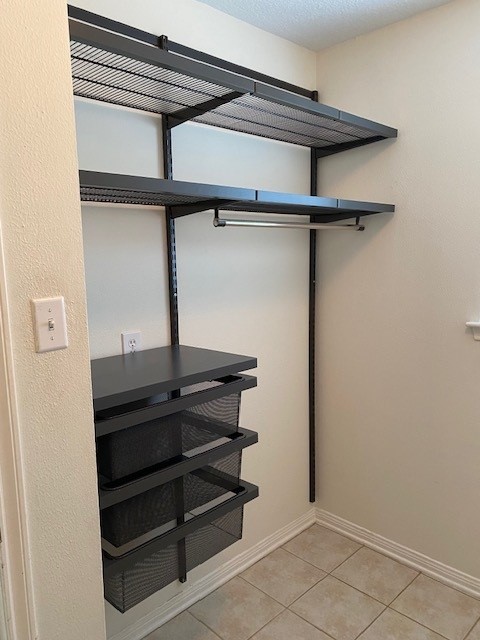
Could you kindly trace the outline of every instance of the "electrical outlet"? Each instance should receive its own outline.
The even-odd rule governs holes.
[[[122,332],[121,336],[122,340],[122,348],[123,354],[127,354],[142,350],[142,335],[140,331],[130,331],[126,332]]]

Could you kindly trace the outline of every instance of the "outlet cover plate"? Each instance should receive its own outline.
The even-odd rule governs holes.
[[[143,347],[142,342],[142,336],[141,331],[128,331],[126,332],[122,332],[121,336],[122,338],[122,350],[123,354],[129,354],[137,351],[141,351]]]

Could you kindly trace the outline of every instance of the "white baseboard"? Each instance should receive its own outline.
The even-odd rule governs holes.
[[[316,509],[316,515],[317,523],[365,545],[405,564],[439,581],[475,597],[480,599],[480,579],[469,575],[391,540],[368,530],[322,509]]]
[[[241,573],[256,562],[284,544],[310,526],[315,523],[316,517],[315,509],[311,508],[308,512],[252,547],[221,566],[203,578],[192,584],[179,594],[136,622],[132,625],[111,637],[109,640],[141,640],[160,626],[200,600],[235,576]]]

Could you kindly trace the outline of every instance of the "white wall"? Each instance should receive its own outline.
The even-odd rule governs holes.
[[[385,142],[324,160],[320,170],[322,193],[397,204],[397,214],[370,220],[365,234],[325,237],[319,247],[320,294],[318,308],[319,506],[347,519],[473,575],[480,576],[479,540],[480,536],[480,440],[479,347],[463,323],[480,315],[480,218],[478,210],[480,79],[480,4],[474,0],[458,0],[443,7],[327,50],[318,56],[318,84],[323,101],[399,128],[398,141]]]
[[[66,13],[64,0],[20,2],[4,0],[0,18],[0,76],[3,82],[0,103],[0,202],[2,258],[6,264],[0,268],[2,307],[1,389],[4,400],[4,355],[14,366],[9,383],[15,416],[16,459],[10,461],[12,470],[16,469],[25,504],[28,551],[26,578],[31,585],[36,624],[31,637],[40,640],[101,640],[105,638],[102,599],[102,584],[94,446],[80,212]],[[30,298],[65,295],[70,345],[66,350],[37,355],[34,348]],[[9,442],[10,422],[1,420],[1,443]],[[13,531],[13,523],[5,522],[6,532]],[[27,634],[19,631],[18,640],[27,640]],[[14,546],[1,532],[9,549]]]
[[[308,511],[307,331],[308,327],[308,235],[303,232],[213,228],[211,211],[177,221],[177,246],[181,343],[258,356],[258,388],[243,394],[241,424],[259,432],[260,443],[244,453],[243,477],[259,485],[261,497],[245,508],[244,540],[190,574],[189,584]],[[83,216],[90,338],[93,358],[120,352],[120,331],[133,328],[142,330],[146,348],[169,344],[164,219],[163,210],[83,206]],[[315,54],[247,25],[192,0],[144,1],[132,7],[130,2],[82,0],[82,7],[159,34],[164,32],[172,39],[310,88],[315,84]],[[309,152],[303,148],[188,124],[173,130],[174,177],[178,179],[309,193]],[[80,168],[154,176],[161,176],[161,118],[77,100],[76,107]],[[112,636],[183,589],[176,582],[122,616],[107,604],[107,627]]]

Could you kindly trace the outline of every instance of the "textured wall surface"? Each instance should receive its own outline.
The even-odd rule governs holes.
[[[480,42],[478,35],[480,4],[474,0],[461,0],[328,50],[318,57],[318,86],[325,102],[398,127],[400,133],[397,142],[384,142],[323,161],[320,174],[324,194],[397,203],[397,214],[369,221],[364,235],[324,236],[319,251],[320,288],[318,333],[319,349],[319,506],[358,524],[480,578],[480,512],[477,505],[480,493],[480,396],[478,392],[480,346],[465,327],[465,321],[480,315],[480,218],[478,214],[478,115],[480,108]]]
[[[258,356],[258,388],[245,392],[242,401],[241,424],[259,432],[259,444],[244,452],[243,478],[260,485],[261,498],[246,506],[244,540],[189,574],[189,585],[308,511],[307,333],[308,325],[308,233],[288,230],[214,229],[212,212],[183,218],[177,222],[177,245],[181,342],[186,344]],[[145,348],[169,344],[164,219],[162,210],[83,206],[83,220],[91,354],[96,357],[120,352],[120,332],[127,329],[141,329]],[[191,0],[167,1],[144,0],[140,3],[82,0],[83,7],[157,33],[166,33],[170,38],[312,88],[315,81],[315,55]],[[173,130],[174,176],[179,179],[308,193],[309,186],[309,153],[306,149],[195,125],[184,125]],[[80,168],[161,176],[161,118],[77,100],[76,107]],[[107,604],[107,625],[109,636],[118,633],[183,589],[175,582],[122,616]]]
[[[2,96],[0,100],[0,210],[16,382],[29,538],[38,640],[102,640],[105,636],[104,627],[94,447],[89,370],[81,227],[66,13],[64,0],[20,2],[4,0],[0,19],[0,76],[2,80]],[[70,345],[68,349],[44,354],[35,354],[30,307],[30,298],[65,295]]]

